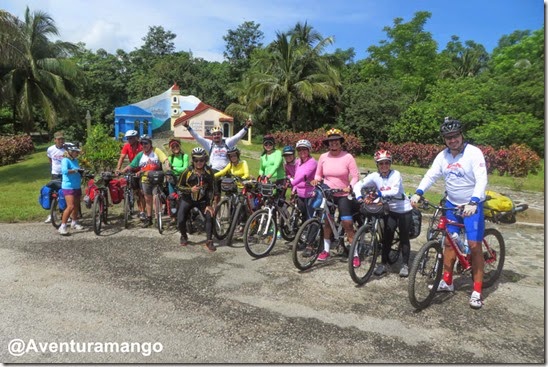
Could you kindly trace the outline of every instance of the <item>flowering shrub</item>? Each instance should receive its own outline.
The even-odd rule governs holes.
[[[482,151],[486,160],[487,172],[491,175],[496,169],[500,176],[507,174],[514,177],[525,177],[529,173],[537,174],[540,167],[540,158],[535,152],[525,145],[521,144],[512,144],[509,149],[502,149],[496,150],[490,146],[478,146]],[[378,149],[389,150],[392,154],[394,163],[411,166],[417,166],[425,168],[429,167],[438,153],[446,147],[441,145],[412,143],[397,144],[386,142],[379,142]]]
[[[15,136],[0,136],[0,166],[16,163],[20,159],[25,156],[34,152],[34,145],[30,136],[28,135],[19,135]]]
[[[322,128],[309,132],[299,132],[297,133],[289,131],[276,132],[272,133],[276,141],[277,145],[282,147],[288,145],[295,146],[298,141],[302,139],[309,140],[312,146],[312,152],[326,152],[326,147],[323,143],[323,141],[326,137],[326,130]],[[343,146],[345,150],[354,155],[360,154],[363,150],[363,146],[359,139],[356,136],[342,132],[342,135],[345,139]]]
[[[511,176],[516,177],[523,177],[527,176],[529,172],[536,174],[540,168],[540,158],[534,151],[524,144],[512,144],[508,150],[509,152],[504,163],[508,171],[502,171],[497,167],[501,176],[507,173]]]

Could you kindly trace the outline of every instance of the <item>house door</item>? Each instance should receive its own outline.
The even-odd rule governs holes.
[[[228,123],[224,123],[223,126],[223,136],[226,138],[230,137],[230,125]]]

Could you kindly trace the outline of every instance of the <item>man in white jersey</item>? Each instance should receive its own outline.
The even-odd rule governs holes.
[[[226,167],[230,161],[227,154],[228,150],[236,145],[244,136],[253,124],[252,120],[248,119],[245,123],[245,127],[232,137],[225,139],[222,138],[223,132],[221,128],[216,126],[211,129],[212,140],[206,139],[194,131],[190,126],[188,120],[183,122],[183,126],[185,126],[192,136],[205,150],[209,157],[209,164],[215,174]],[[214,185],[214,205],[220,200],[220,187],[219,179],[216,179]]]
[[[64,156],[66,150],[64,146],[65,140],[63,132],[59,131],[54,134],[54,144],[47,149],[46,154],[50,163],[51,169],[51,180],[55,180],[62,181],[61,162]],[[45,223],[51,223],[51,215],[48,215],[47,220],[46,218]]]
[[[423,194],[440,177],[444,176],[447,195],[446,208],[464,207],[462,216],[456,216],[454,211],[447,211],[447,216],[449,220],[457,221],[464,224],[467,237],[471,252],[472,266],[472,273],[474,285],[469,303],[472,308],[477,309],[481,308],[483,304],[481,294],[482,288],[484,261],[481,247],[485,226],[483,210],[483,205],[487,183],[487,173],[484,155],[480,149],[464,141],[462,124],[457,120],[446,118],[439,129],[447,148],[437,155],[431,167],[424,176],[410,202],[415,206],[420,201]],[[454,291],[452,275],[456,256],[454,251],[449,245],[444,248],[444,271],[443,278],[439,284],[438,291]],[[449,233],[458,232],[459,228],[454,226],[448,226]]]

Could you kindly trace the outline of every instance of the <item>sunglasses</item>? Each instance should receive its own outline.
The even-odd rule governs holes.
[[[202,163],[206,162],[206,160],[202,158],[203,159],[193,159],[193,162],[197,163],[200,162],[198,163]]]
[[[145,146],[146,145],[147,146],[151,144],[147,142],[142,142],[141,145]]]
[[[453,134],[455,135],[444,136],[445,141],[446,140],[450,140],[455,139],[461,136],[459,135],[461,134]]]
[[[262,145],[267,146],[273,146],[274,144],[270,142],[266,142]]]

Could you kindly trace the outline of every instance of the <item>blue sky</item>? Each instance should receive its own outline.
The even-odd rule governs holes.
[[[260,24],[265,37],[263,41],[265,45],[274,39],[276,31],[287,31],[297,23],[306,21],[325,37],[334,35],[335,41],[334,48],[355,48],[356,60],[365,58],[367,48],[386,38],[385,26],[393,26],[393,19],[399,17],[408,23],[417,11],[426,10],[433,14],[425,26],[425,30],[431,32],[441,51],[453,35],[457,35],[463,41],[472,40],[483,45],[490,53],[502,36],[517,30],[537,30],[544,25],[544,2],[540,0],[354,0],[160,0],[153,1],[147,0],[2,0],[0,7],[22,19],[27,4],[31,11],[39,10],[47,12],[55,21],[61,33],[60,39],[71,42],[84,42],[89,49],[96,50],[101,47],[113,54],[117,48],[130,51],[141,46],[150,26],[162,26],[178,36],[174,41],[177,51],[192,51],[195,56],[209,60],[222,61],[225,44],[223,37],[229,29],[235,29],[245,21],[254,21]]]

